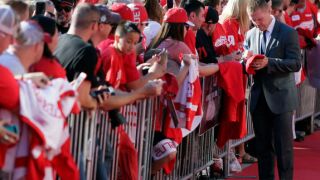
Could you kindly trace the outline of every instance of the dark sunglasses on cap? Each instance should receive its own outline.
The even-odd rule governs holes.
[[[72,8],[71,6],[59,6],[61,7],[57,7],[56,9],[59,13],[60,12],[63,10],[68,13],[71,12]]]

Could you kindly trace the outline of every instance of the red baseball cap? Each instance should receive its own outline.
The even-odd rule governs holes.
[[[134,22],[143,22],[148,21],[148,15],[146,10],[144,6],[142,5],[144,4],[138,3],[130,3],[132,4],[128,4],[128,6],[131,10],[133,13],[134,18]]]
[[[132,21],[133,23],[134,19],[133,12],[131,10],[125,3],[116,3],[112,5],[111,8],[112,11],[117,13],[120,14],[120,15],[123,20]]]
[[[166,13],[164,17],[164,22],[173,23],[185,23],[189,25],[190,26],[194,26],[194,24],[188,20],[187,12],[182,8],[173,8],[169,9]]]

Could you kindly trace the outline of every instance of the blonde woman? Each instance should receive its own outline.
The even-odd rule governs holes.
[[[224,8],[220,17],[220,22],[222,25],[225,31],[227,36],[228,44],[231,53],[223,58],[226,60],[238,60],[241,58],[243,50],[243,45],[245,34],[249,29],[250,23],[250,21],[247,13],[246,10],[248,0],[229,0],[225,7]]]

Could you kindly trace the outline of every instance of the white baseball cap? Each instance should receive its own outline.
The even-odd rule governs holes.
[[[6,5],[0,5],[0,31],[1,31],[7,34],[14,35],[16,31],[17,19],[17,18],[14,12],[11,8],[10,6]]]

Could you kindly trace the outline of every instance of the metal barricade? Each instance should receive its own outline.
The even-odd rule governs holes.
[[[320,89],[317,89],[316,92],[315,104],[314,115],[315,117],[320,115]]]
[[[316,89],[309,85],[309,84],[308,80],[305,80],[298,88],[298,95],[299,105],[296,111],[295,121],[299,121],[304,119],[308,117],[312,117],[315,111],[316,98]]]
[[[175,167],[173,171],[170,175],[166,175],[161,171],[151,177],[152,157],[151,153],[153,146],[154,129],[156,117],[156,112],[159,108],[160,104],[158,98],[153,98],[136,102],[136,103],[123,107],[120,111],[126,118],[127,122],[123,127],[134,143],[136,149],[138,154],[138,177],[141,179],[168,179],[172,180],[179,179],[195,179],[198,173],[205,169],[214,163],[214,158],[222,158],[228,156],[229,149],[234,146],[248,140],[254,136],[251,120],[248,115],[247,127],[248,129],[248,134],[244,139],[230,141],[231,146],[226,146],[221,149],[216,146],[215,133],[216,126],[209,129],[200,135],[198,128],[184,138],[182,142],[178,147]],[[117,179],[119,171],[117,161],[119,154],[118,146],[120,139],[117,132],[117,128],[113,129],[109,120],[107,113],[102,111],[90,112],[84,111],[76,116],[73,115],[69,117],[69,121],[71,141],[71,151],[78,166],[84,173],[81,179],[96,179],[97,175],[97,171],[99,167],[98,162],[110,163],[110,179]],[[109,160],[104,158],[109,156]],[[209,83],[208,86],[213,85]]]
[[[96,179],[98,165],[98,161],[105,162],[106,150],[110,151],[112,154],[112,158],[108,160],[112,163],[109,179],[116,179],[118,172],[118,165],[117,161],[118,157],[118,150],[119,136],[117,132],[117,128],[113,129],[109,120],[107,113],[102,111],[92,112],[82,111],[78,116],[73,115],[69,117],[69,121],[71,142],[71,152],[79,168],[86,176],[81,178],[86,180]],[[138,177],[150,177],[151,159],[151,149],[153,141],[154,124],[156,116],[156,111],[159,104],[157,99],[153,98],[137,102],[131,105],[127,105],[121,109],[122,114],[126,117],[127,123],[123,127],[126,132],[134,143],[138,154],[138,166],[139,168]],[[99,157],[99,152],[101,153]]]

